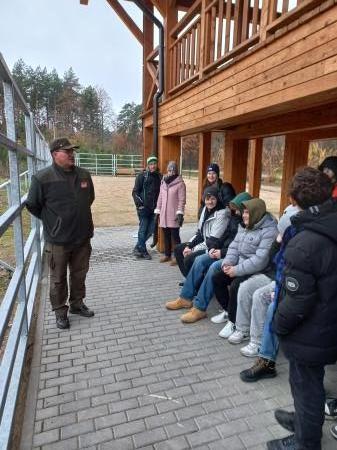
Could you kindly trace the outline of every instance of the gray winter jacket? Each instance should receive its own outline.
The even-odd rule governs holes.
[[[238,232],[228,249],[226,256],[223,261],[222,266],[227,265],[234,266],[235,270],[235,276],[240,276],[249,275],[261,272],[268,265],[270,248],[278,233],[277,228],[277,222],[273,216],[269,213],[266,213],[260,221],[254,225],[252,229],[247,229],[240,225],[239,226]]]
[[[206,207],[204,207],[199,220],[198,227],[198,233],[202,229],[203,242],[199,243],[193,247],[193,251],[205,250],[205,253],[208,249],[206,244],[206,240],[211,237],[220,239],[224,233],[228,225],[231,215],[229,208],[218,210],[210,217],[206,220],[203,227],[204,217]],[[192,238],[190,241],[194,240]]]

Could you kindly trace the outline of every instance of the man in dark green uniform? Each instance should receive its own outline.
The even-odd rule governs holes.
[[[52,308],[56,315],[56,324],[58,328],[63,329],[69,328],[67,299],[69,302],[69,312],[86,317],[91,317],[95,314],[82,302],[85,297],[85,281],[88,270],[91,251],[90,239],[93,235],[93,224],[91,212],[91,205],[95,199],[94,188],[91,177],[88,171],[75,166],[74,150],[79,146],[72,145],[67,138],[57,138],[51,144],[50,149],[53,160],[52,165],[38,172],[32,179],[26,205],[30,213],[42,220],[46,244],[45,250],[50,270],[50,299]],[[67,272],[69,267],[69,289],[68,291]],[[70,290],[69,300],[67,294]]]

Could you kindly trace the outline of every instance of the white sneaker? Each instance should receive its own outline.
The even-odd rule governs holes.
[[[245,340],[248,340],[249,338],[249,333],[245,333],[241,331],[237,330],[229,336],[228,341],[229,342],[232,344],[239,344]]]
[[[231,323],[233,322],[228,321],[224,328],[219,332],[219,336],[222,337],[226,339],[234,333],[235,329],[235,324]]]
[[[211,320],[212,322],[217,324],[222,323],[224,323],[228,321],[228,315],[227,311],[222,311],[222,312],[212,317]]]
[[[250,342],[248,345],[240,349],[240,353],[244,356],[249,357],[254,357],[258,356],[259,351],[259,347],[257,344]]]

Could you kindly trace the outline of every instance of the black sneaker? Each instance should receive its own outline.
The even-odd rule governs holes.
[[[146,260],[152,260],[152,256],[147,252],[146,252],[142,254],[142,258]]]
[[[143,253],[137,248],[139,247],[135,247],[133,250],[133,255],[137,257],[141,258],[143,257]]]
[[[275,362],[261,357],[259,357],[254,365],[249,369],[243,370],[245,371],[240,372],[240,377],[242,381],[247,382],[254,382],[264,378],[274,378],[277,374],[275,367]]]
[[[84,317],[93,317],[94,315],[94,311],[90,310],[84,303],[77,307],[71,306],[70,305],[69,312],[72,314],[76,314],[80,315]]]
[[[284,438],[271,441],[267,442],[267,449],[270,450],[295,450],[295,439],[294,435],[291,435]]]
[[[335,398],[326,398],[325,405],[325,418],[329,420],[335,420],[337,417],[337,399]]]
[[[274,413],[275,418],[280,425],[287,430],[291,432],[295,432],[294,417],[295,417],[294,412],[290,412],[280,409],[276,409]]]
[[[337,439],[337,424],[335,425],[330,428],[330,432],[335,439]]]
[[[57,328],[62,329],[69,329],[70,327],[70,323],[68,318],[67,315],[64,315],[60,316],[56,316],[56,324]]]

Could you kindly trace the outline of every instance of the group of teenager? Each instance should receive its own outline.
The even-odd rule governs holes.
[[[180,318],[183,323],[194,323],[207,317],[207,309],[213,297],[217,299],[222,312],[211,318],[212,322],[225,325],[218,335],[234,345],[243,344],[239,351],[245,357],[256,357],[255,364],[239,374],[243,382],[252,382],[277,376],[276,363],[279,345],[289,362],[289,380],[294,401],[295,412],[275,410],[276,420],[293,434],[285,438],[268,442],[267,449],[320,449],[324,418],[337,418],[337,400],[326,398],[323,382],[325,366],[337,362],[337,265],[337,157],[332,156],[325,159],[318,169],[305,167],[298,170],[289,185],[289,204],[278,221],[267,211],[265,202],[259,198],[252,198],[248,192],[236,193],[232,185],[219,179],[219,166],[214,163],[208,166],[198,217],[197,231],[188,242],[181,243],[179,231],[183,223],[186,198],[186,188],[174,160],[168,163],[166,176],[160,177],[155,156],[148,158],[146,170],[137,176],[133,193],[140,224],[137,243],[134,249],[135,256],[146,259],[151,258],[145,247],[158,222],[164,233],[165,251],[159,262],[178,266],[185,279],[178,297],[165,305],[168,310],[187,310]],[[337,424],[330,429],[332,434],[337,440]]]

